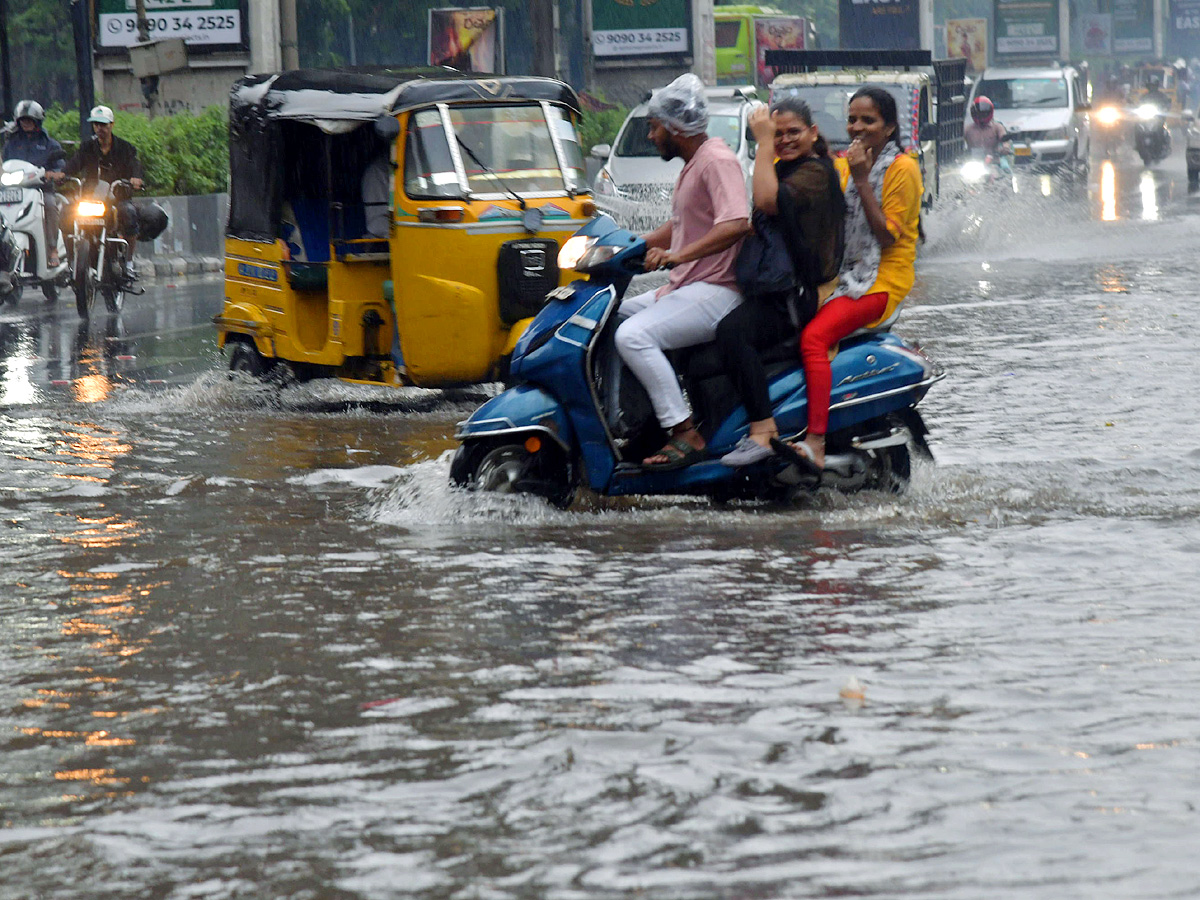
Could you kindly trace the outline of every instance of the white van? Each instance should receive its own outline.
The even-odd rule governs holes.
[[[995,117],[1009,133],[1016,167],[1039,171],[1087,171],[1090,147],[1089,106],[1084,80],[1078,70],[1068,65],[1037,68],[987,68],[972,89],[971,102],[980,95],[989,98],[995,106]]]

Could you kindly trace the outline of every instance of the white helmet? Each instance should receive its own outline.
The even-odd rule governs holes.
[[[14,120],[18,121],[23,118],[29,118],[34,120],[40,124],[44,121],[44,111],[41,105],[35,101],[29,100],[22,100],[17,104],[14,114]]]
[[[88,118],[88,122],[92,123],[111,124],[114,122],[114,115],[112,109],[106,106],[100,105],[94,107],[91,111]]]

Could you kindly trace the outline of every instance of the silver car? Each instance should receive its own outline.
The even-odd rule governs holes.
[[[985,95],[994,103],[995,117],[1007,130],[1013,149],[1013,162],[1017,168],[1039,171],[1067,170],[1078,171],[1087,169],[1090,147],[1089,106],[1080,72],[1070,65],[1038,68],[987,68],[974,86],[970,99]]]
[[[669,218],[671,193],[683,165],[683,159],[663,160],[648,135],[647,101],[632,109],[622,126],[613,145],[599,144],[592,148],[590,155],[605,162],[596,177],[594,186],[597,205],[601,211],[609,213],[623,226],[636,231],[651,230]],[[738,157],[749,189],[756,148],[747,126],[747,118],[756,98],[753,87],[718,87],[706,89],[709,112],[708,136],[723,138]]]

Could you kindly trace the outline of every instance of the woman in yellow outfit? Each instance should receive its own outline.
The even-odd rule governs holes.
[[[864,87],[852,95],[848,109],[847,132],[852,140],[845,157],[835,160],[846,200],[845,253],[834,293],[800,334],[800,350],[807,385],[808,425],[804,441],[789,445],[772,438],[772,444],[779,453],[813,474],[823,470],[831,390],[830,351],[845,337],[860,328],[880,325],[893,317],[913,285],[922,185],[919,166],[900,144],[896,103],[891,94],[881,88]]]

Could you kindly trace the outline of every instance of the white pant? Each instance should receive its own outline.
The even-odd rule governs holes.
[[[656,299],[654,290],[624,300],[618,310],[618,317],[625,320],[618,326],[615,337],[617,350],[625,363],[646,388],[661,426],[668,429],[686,420],[691,414],[674,371],[663,351],[688,347],[713,341],[718,322],[742,302],[741,294],[730,288],[700,282],[685,285]]]

